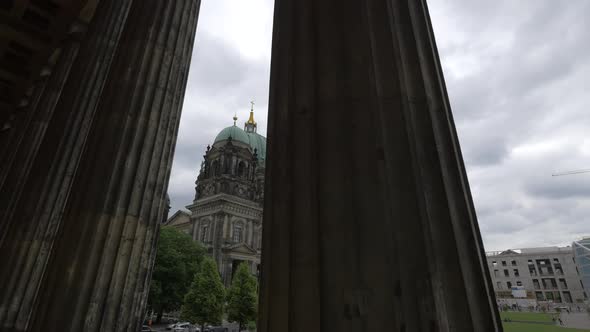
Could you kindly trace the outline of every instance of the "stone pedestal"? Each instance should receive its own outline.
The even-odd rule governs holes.
[[[269,116],[269,148],[265,194],[260,331],[502,331],[486,266],[485,257],[425,0],[276,0],[275,9]]]

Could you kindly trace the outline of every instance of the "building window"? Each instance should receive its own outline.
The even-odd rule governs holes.
[[[540,289],[540,284],[538,279],[533,279],[533,283],[534,289]]]
[[[562,301],[561,297],[560,292],[554,292],[554,301],[557,303],[561,303]]]
[[[502,266],[506,266],[507,265],[506,261],[502,261]]]
[[[215,160],[212,164],[212,176],[219,176],[220,174],[220,164],[218,160]]]
[[[495,269],[497,270],[494,270],[494,275],[495,277],[499,277],[499,270]]]
[[[518,286],[522,286],[523,285],[521,281],[517,281],[516,284]]]
[[[548,301],[552,301],[553,299],[553,293],[551,292],[545,292],[545,296]]]
[[[237,173],[239,177],[245,177],[246,174],[245,173],[246,168],[245,163],[241,161],[238,165],[238,169]]]
[[[242,235],[243,229],[241,225],[235,225],[233,229],[233,241],[234,243],[238,243],[242,241]]]
[[[572,297],[570,292],[568,291],[564,291],[563,294],[564,301],[567,303],[573,303]]]
[[[511,282],[507,282],[506,285],[507,283],[507,288],[510,289],[512,288],[512,286]]]
[[[565,279],[559,279],[559,282],[561,289],[568,289],[568,287],[567,283]]]
[[[520,275],[519,274],[519,270],[517,269],[515,269],[513,270],[514,274],[515,277],[519,277]]]
[[[497,287],[498,289],[502,289],[502,283],[501,282],[497,282]]]
[[[497,267],[497,265],[498,265],[496,261],[492,261],[492,265],[493,267]]]
[[[504,269],[504,276],[507,277],[509,276],[509,271],[506,269]]]
[[[512,260],[511,263],[512,266],[516,266],[517,264],[515,260]]]

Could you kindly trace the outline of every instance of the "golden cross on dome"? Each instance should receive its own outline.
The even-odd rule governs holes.
[[[253,111],[253,109],[255,102],[253,101],[249,102],[251,103],[251,111]]]

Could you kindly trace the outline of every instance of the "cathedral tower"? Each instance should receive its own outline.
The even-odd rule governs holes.
[[[204,245],[209,255],[215,259],[221,274],[223,282],[228,286],[239,263],[246,262],[250,267],[252,274],[258,275],[260,260],[262,225],[262,207],[264,196],[264,175],[266,152],[266,138],[258,134],[252,106],[249,118],[242,129],[236,126],[237,116],[233,118],[234,124],[221,130],[214,140],[213,145],[207,147],[195,187],[195,198],[192,204],[186,207],[190,210],[190,216],[185,213],[175,213],[166,224],[185,230]]]

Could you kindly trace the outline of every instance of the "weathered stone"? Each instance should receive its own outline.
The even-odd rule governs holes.
[[[269,114],[269,146],[264,213],[260,331],[502,331],[490,284],[482,245],[425,0],[276,0]]]
[[[28,176],[11,218],[1,220],[8,228],[0,253],[16,269],[0,275],[1,280],[11,287],[2,291],[0,302],[3,330],[100,331],[136,331],[143,318],[159,223],[167,206],[165,197],[193,45],[200,0],[160,1],[102,0],[99,6],[52,115]]]

